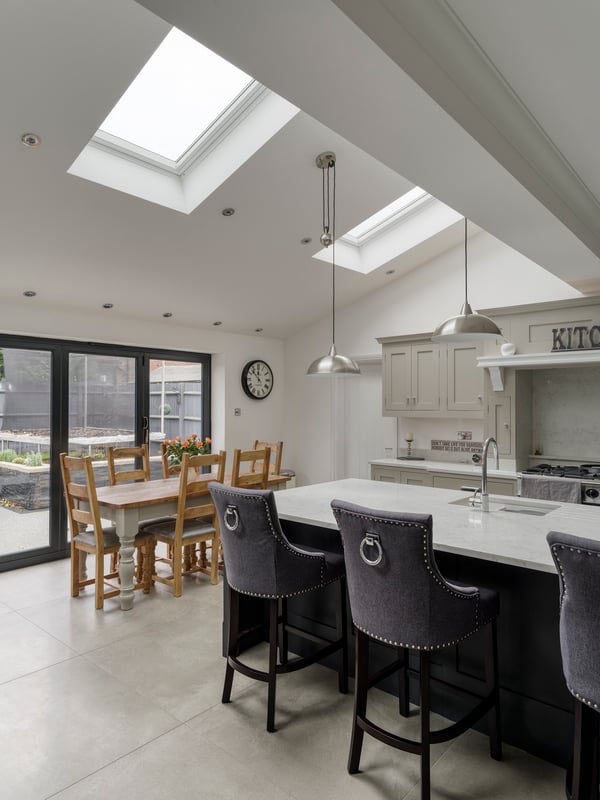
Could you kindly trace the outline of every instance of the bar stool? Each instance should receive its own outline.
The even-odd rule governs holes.
[[[575,800],[598,800],[599,794],[598,750],[599,744],[600,676],[600,542],[553,531],[546,536],[559,575],[560,605],[560,619],[559,628],[563,670],[568,689],[575,698],[575,723],[571,786],[567,786],[567,796]]]
[[[230,589],[229,632],[227,650],[227,662],[222,702],[230,703],[234,671],[268,684],[267,731],[275,731],[275,709],[276,679],[278,675],[295,671],[339,651],[338,687],[342,694],[348,693],[348,656],[346,632],[346,595],[344,562],[342,554],[317,551],[307,547],[297,547],[288,541],[280,525],[272,491],[229,487],[211,481],[209,487],[219,518],[226,579]],[[330,640],[289,625],[287,621],[287,598],[313,591],[333,582],[338,582],[336,617],[336,639]],[[269,611],[269,646],[268,669],[263,671],[247,666],[238,656],[240,643],[249,631],[240,631],[240,595],[266,598]],[[322,646],[309,655],[288,660],[287,636],[289,632]]]
[[[496,618],[498,613],[498,597],[496,592],[487,589],[453,584],[444,579],[436,565],[432,544],[432,517],[428,515],[378,511],[333,499],[331,504],[342,537],[352,618],[356,631],[355,701],[348,773],[358,773],[364,732],[397,749],[421,755],[421,799],[430,799],[430,748],[432,744],[448,741],[468,729],[479,719],[488,713],[490,755],[500,761],[502,754],[499,721]],[[430,701],[430,658],[432,652],[455,645],[485,627],[488,633],[485,660],[486,695],[460,720],[441,730],[431,731],[429,721]],[[421,741],[411,740],[395,734],[372,722],[367,715],[367,692],[374,684],[397,671],[400,675],[400,714],[409,715],[408,678],[413,672],[408,665],[408,650],[419,651],[420,662]],[[371,638],[397,649],[401,657],[374,675],[369,674],[369,643]],[[459,687],[445,686],[460,692]]]

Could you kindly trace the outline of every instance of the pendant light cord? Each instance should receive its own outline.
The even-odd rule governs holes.
[[[468,259],[467,250],[467,219],[465,216],[464,223],[464,252],[465,274],[465,309],[468,305],[467,278],[468,267],[467,266],[467,257]]]
[[[336,181],[335,160],[331,159],[326,166],[322,166],[322,180],[323,202],[322,221],[323,233],[331,235],[332,262],[332,344],[335,344],[335,226],[336,204]],[[331,190],[330,173],[333,169],[333,190]]]
[[[332,224],[332,286],[332,345],[335,346],[335,311],[336,307],[335,284],[335,252],[336,230],[336,169],[335,162],[333,162],[333,201],[332,205],[333,209],[333,213],[331,222]],[[329,166],[328,168],[328,175],[329,173]]]

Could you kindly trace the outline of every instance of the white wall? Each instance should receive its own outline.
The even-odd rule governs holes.
[[[376,337],[428,332],[441,321],[458,313],[464,298],[464,272],[463,249],[460,245],[347,307],[336,310],[336,344],[339,352],[353,356],[382,353]],[[331,379],[306,375],[306,369],[313,359],[325,353],[330,345],[330,319],[323,320],[285,341],[286,376],[285,438],[286,446],[285,461],[296,470],[298,485],[341,477],[338,465],[346,462],[340,428],[349,428],[347,419],[341,427],[338,418],[344,414],[344,391],[339,389],[339,381],[351,381],[355,378]],[[574,289],[486,233],[482,233],[469,240],[469,299],[474,309],[563,299],[581,296]],[[448,435],[439,438],[454,438],[456,429],[477,429],[455,419],[447,424]],[[412,424],[422,441],[437,437],[426,436],[426,424]],[[398,439],[402,442],[403,422],[399,423]],[[419,440],[415,446],[425,446]],[[436,436],[443,432],[437,428]]]
[[[0,304],[3,332],[25,335],[84,341],[201,352],[213,354],[212,412],[214,449],[226,449],[229,463],[234,447],[250,448],[256,438],[269,441],[283,439],[283,413],[285,393],[283,342],[275,339],[224,333],[216,331],[177,326],[171,318],[152,323],[133,319],[125,320],[108,311],[97,315],[51,312],[41,308],[32,301],[32,314],[23,319],[22,312],[17,313],[7,304]],[[274,370],[274,387],[270,396],[263,400],[253,400],[247,397],[241,387],[241,369],[251,358],[259,358],[268,362]],[[234,416],[235,407],[241,408],[241,417]]]

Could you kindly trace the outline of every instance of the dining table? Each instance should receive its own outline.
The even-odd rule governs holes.
[[[134,542],[140,522],[176,514],[179,492],[179,476],[163,479],[119,484],[97,488],[97,498],[103,518],[110,519],[115,526],[120,543],[119,575],[120,587],[120,602],[122,610],[132,610],[134,600]],[[274,490],[284,488],[290,476],[270,474],[268,480],[268,487]],[[209,473],[201,475],[194,479],[200,486],[214,479],[214,475]],[[231,475],[226,475],[224,483],[230,484]]]

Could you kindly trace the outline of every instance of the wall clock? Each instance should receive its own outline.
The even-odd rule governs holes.
[[[248,396],[253,399],[265,399],[271,393],[273,386],[273,373],[271,367],[263,360],[254,359],[250,361],[243,367],[241,375],[241,381],[243,389]]]

